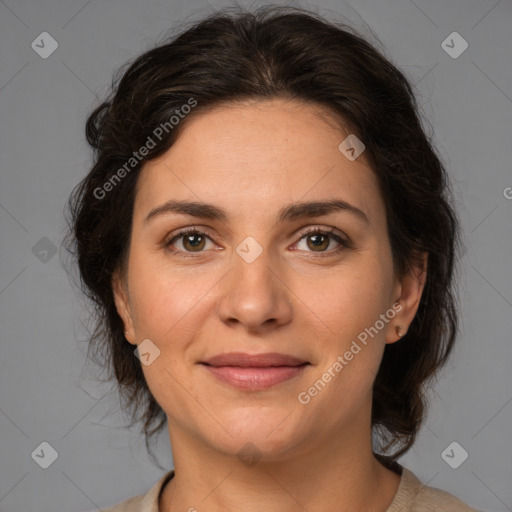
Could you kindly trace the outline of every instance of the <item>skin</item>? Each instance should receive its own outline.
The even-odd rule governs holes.
[[[347,135],[320,106],[294,101],[271,99],[224,105],[190,119],[173,148],[144,166],[139,179],[135,201],[130,249],[126,272],[114,275],[113,286],[117,309],[124,322],[128,342],[136,345],[149,338],[161,352],[149,366],[142,366],[150,390],[167,415],[176,475],[165,488],[159,503],[160,512],[173,510],[244,511],[385,511],[393,499],[401,479],[374,459],[371,444],[371,389],[386,344],[398,341],[397,325],[405,334],[416,313],[425,280],[425,265],[400,278],[394,274],[384,206],[375,175],[362,156],[350,162],[337,147]],[[311,362],[299,376],[262,391],[242,391],[219,381],[198,362],[215,355],[235,351],[250,353],[281,352]],[[396,303],[402,308],[356,356],[307,405],[297,401],[298,393],[308,390],[349,347],[357,335],[373,324]],[[346,210],[326,215],[277,223],[277,211],[293,202],[342,199],[365,212],[368,223]],[[144,223],[150,210],[172,199],[212,203],[228,213],[225,222],[169,212]],[[329,229],[353,243],[347,249],[328,236],[318,249],[302,231],[314,228]],[[169,248],[164,245],[184,227],[195,227],[208,236],[198,249],[180,237]],[[262,247],[262,253],[249,264],[235,250],[250,235]],[[236,454],[249,441],[261,457],[254,466],[245,465]]]

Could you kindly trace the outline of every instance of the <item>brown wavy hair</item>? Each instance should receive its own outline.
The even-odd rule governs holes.
[[[408,79],[375,47],[348,25],[299,8],[267,6],[253,12],[229,8],[202,19],[118,69],[107,98],[87,117],[86,139],[94,151],[94,166],[75,188],[68,201],[69,227],[65,245],[79,267],[80,288],[91,301],[94,313],[87,354],[109,371],[109,379],[115,378],[123,408],[131,412],[132,423],[142,421],[148,453],[152,453],[147,440],[162,429],[167,417],[150,392],[132,345],[124,337],[123,323],[116,310],[111,283],[113,272],[124,267],[128,252],[137,179],[143,164],[171,148],[189,119],[222,104],[249,99],[287,98],[323,106],[364,142],[367,161],[376,174],[385,203],[389,236],[395,268],[400,276],[417,264],[420,251],[429,253],[426,281],[418,311],[404,338],[387,346],[373,388],[372,426],[377,445],[373,448],[392,461],[410,449],[425,416],[427,384],[450,354],[459,327],[454,286],[460,228],[452,203],[446,171],[422,125],[416,98]],[[164,122],[169,128],[155,147],[105,192],[105,183],[138,151]],[[192,100],[198,103],[178,124],[170,129],[169,119]]]

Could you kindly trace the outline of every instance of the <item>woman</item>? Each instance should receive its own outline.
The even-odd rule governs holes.
[[[313,14],[293,8],[263,8],[254,14],[219,12],[138,58],[113,85],[112,95],[93,112],[87,122],[87,139],[96,151],[95,165],[71,197],[71,233],[85,293],[97,304],[98,322],[90,343],[104,354],[134,419],[143,420],[146,441],[167,423],[175,467],[147,492],[107,510],[113,511],[170,512],[181,510],[354,511],[472,511],[470,507],[445,492],[422,485],[415,475],[395,461],[412,446],[423,419],[425,385],[448,358],[456,336],[457,322],[453,285],[460,227],[451,205],[445,170],[422,129],[413,94],[405,77],[371,45],[345,26],[332,24]]]

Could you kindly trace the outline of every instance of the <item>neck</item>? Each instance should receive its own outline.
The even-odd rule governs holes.
[[[187,435],[176,426],[169,425],[175,468],[175,477],[165,487],[160,499],[159,512],[190,511],[206,509],[212,512],[233,512],[242,509],[247,512],[266,511],[293,512],[306,510],[310,512],[346,511],[385,512],[391,503],[399,485],[400,477],[377,461],[371,449],[371,433],[354,437],[341,436],[327,443],[309,441],[308,448],[301,450],[294,448],[293,454],[281,455],[278,460],[261,459],[253,465],[245,464],[235,456],[227,455],[202,444],[197,439]]]

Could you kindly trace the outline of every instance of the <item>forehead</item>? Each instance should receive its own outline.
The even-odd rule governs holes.
[[[221,205],[227,210],[234,209],[241,215],[244,205],[265,211],[276,210],[276,203],[287,203],[291,201],[325,199],[337,196],[374,216],[382,212],[383,205],[375,175],[364,159],[364,154],[352,161],[346,158],[337,147],[350,133],[332,118],[327,110],[318,105],[287,100],[275,99],[224,105],[190,119],[178,139],[168,151],[156,159],[146,163],[139,178],[135,209],[141,214],[172,198],[209,202]]]

